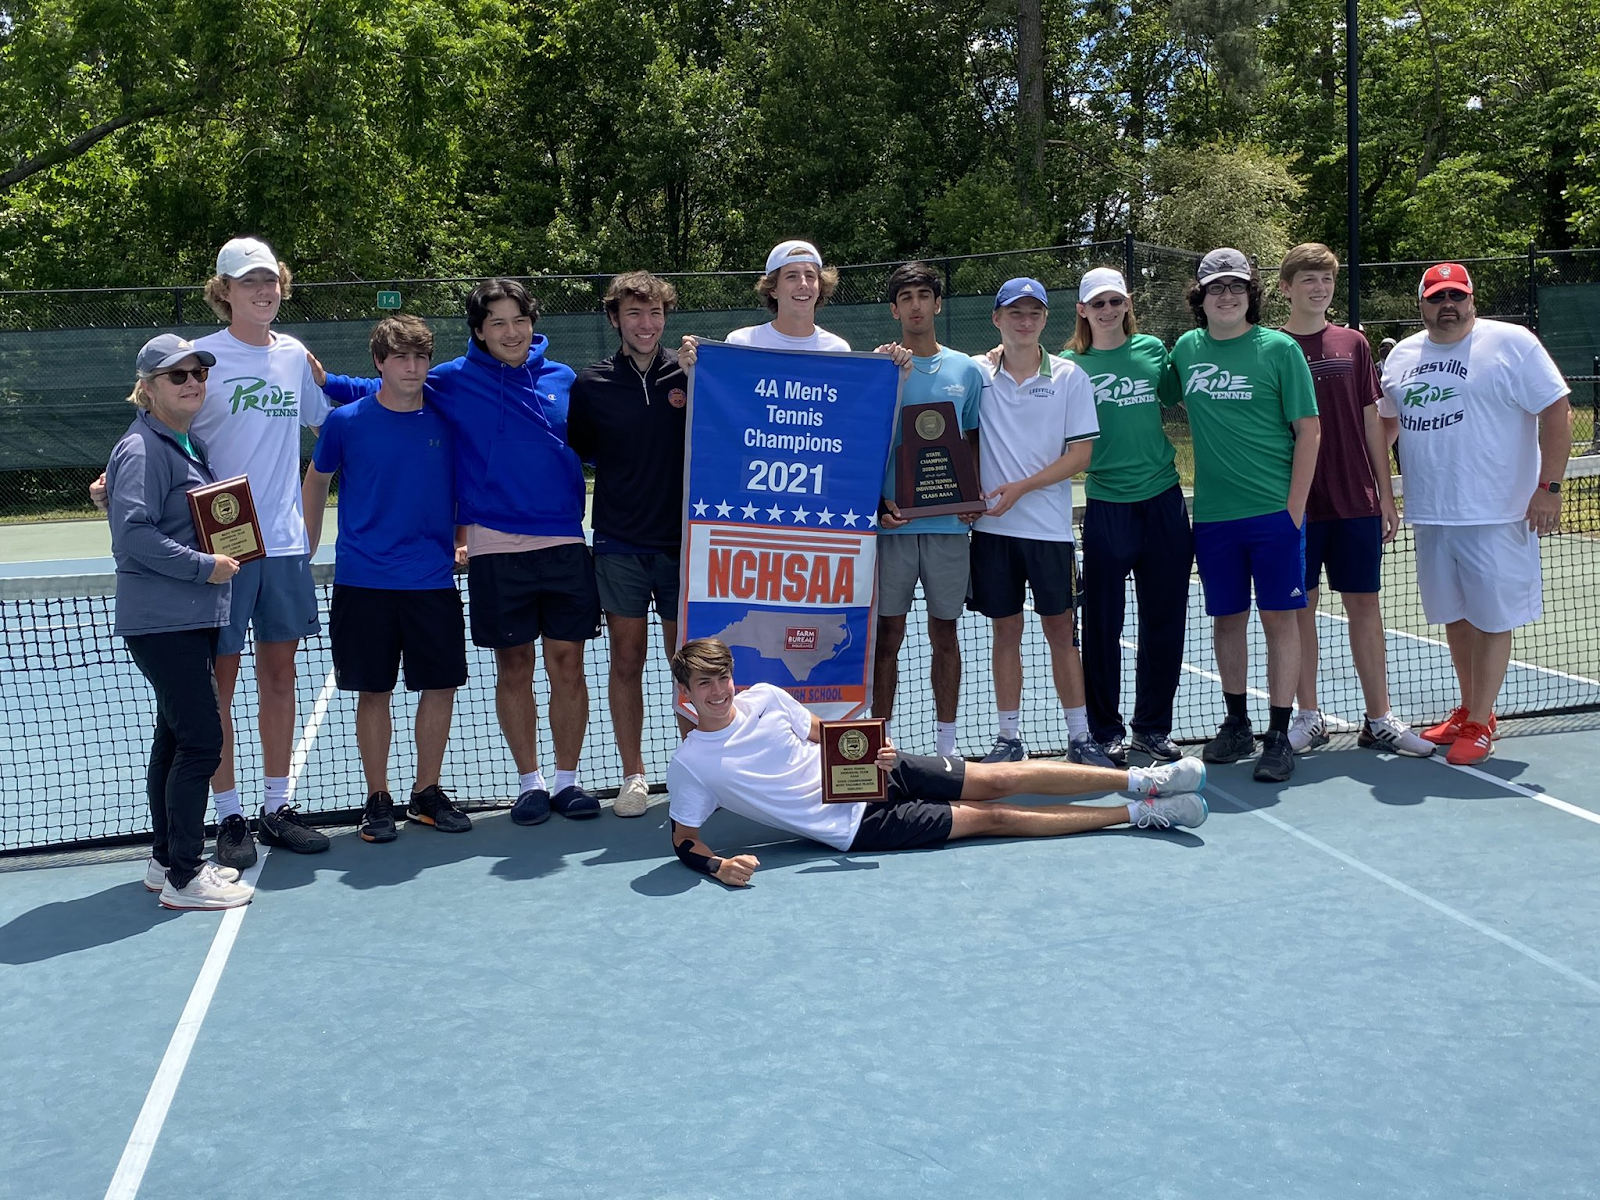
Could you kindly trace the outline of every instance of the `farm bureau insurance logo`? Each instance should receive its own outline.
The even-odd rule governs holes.
[[[230,412],[236,415],[243,411],[258,410],[264,415],[274,417],[298,417],[298,409],[295,391],[286,391],[257,377],[245,376],[229,379],[223,382],[233,389],[228,400]]]
[[[1184,383],[1183,394],[1187,396],[1198,394],[1218,400],[1249,400],[1253,398],[1253,387],[1247,375],[1227,371],[1212,363],[1197,363],[1189,368],[1188,376]]]
[[[1096,404],[1111,404],[1120,407],[1156,402],[1158,397],[1155,389],[1148,380],[1123,377],[1112,372],[1090,376],[1095,392]]]

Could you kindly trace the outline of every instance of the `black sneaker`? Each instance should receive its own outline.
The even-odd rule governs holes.
[[[1224,720],[1217,733],[1202,749],[1201,757],[1204,762],[1215,764],[1233,763],[1254,752],[1254,738],[1251,723],[1246,719],[1240,719],[1230,715]]]
[[[471,819],[455,805],[440,785],[431,785],[421,791],[411,793],[407,814],[408,820],[430,825],[442,832],[452,833],[469,831],[473,827]]]
[[[242,815],[234,814],[224,819],[218,828],[214,857],[219,864],[242,872],[255,864],[258,857],[256,844],[246,820]]]
[[[258,827],[261,839],[266,844],[285,848],[297,853],[306,854],[323,852],[330,848],[330,842],[326,835],[310,827],[296,808],[290,805],[285,805],[269,815],[264,808],[258,820]]]
[[[993,748],[980,761],[987,763],[1021,761],[1027,757],[1021,738],[1008,738],[1002,735],[996,738]]]
[[[370,796],[365,806],[359,834],[363,840],[374,843],[385,843],[395,840],[398,832],[395,819],[392,797],[386,792],[377,792]]]
[[[1262,750],[1253,772],[1254,780],[1266,782],[1283,782],[1289,778],[1295,767],[1294,755],[1287,732],[1270,730],[1262,736]]]
[[[585,819],[600,816],[601,806],[599,800],[587,792],[580,785],[571,785],[554,794],[550,801],[551,811],[572,819]]]
[[[1166,733],[1140,733],[1136,732],[1132,735],[1128,748],[1132,752],[1142,753],[1156,761],[1175,762],[1183,757],[1183,752]]]

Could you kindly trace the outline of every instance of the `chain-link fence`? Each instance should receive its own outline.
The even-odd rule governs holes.
[[[198,286],[0,293],[0,520],[90,515],[85,491],[129,421],[128,395],[135,352],[155,331],[171,329],[198,337],[219,327]],[[1199,254],[1142,243],[1132,239],[928,260],[944,276],[947,296],[938,332],[942,343],[973,353],[994,344],[991,299],[1000,282],[1019,275],[1035,276],[1048,286],[1056,313],[1045,336],[1056,347],[1070,337],[1073,291],[1081,275],[1092,266],[1114,265],[1128,276],[1141,328],[1170,342],[1193,325],[1183,296]],[[1480,314],[1534,326],[1575,384],[1574,400],[1581,412],[1576,440],[1585,449],[1595,440],[1594,411],[1600,404],[1600,326],[1600,250],[1531,253],[1517,258],[1470,260]],[[367,339],[381,292],[398,292],[403,310],[422,316],[434,327],[443,357],[465,348],[464,301],[475,279],[430,279],[295,284],[281,311],[280,326],[309,345],[332,371],[370,374]],[[554,356],[576,366],[610,355],[617,344],[600,306],[610,275],[534,277],[526,280],[542,306],[538,330],[549,338]],[[722,338],[730,329],[768,319],[754,292],[756,273],[669,274],[681,297],[669,330]],[[882,290],[894,263],[843,265],[838,288],[819,322],[858,348],[870,348],[897,336]],[[1418,329],[1415,289],[1425,262],[1362,265],[1362,324],[1374,342]],[[1268,286],[1263,321],[1279,323],[1288,315],[1264,264]],[[1187,471],[1188,431],[1179,412],[1171,428]]]

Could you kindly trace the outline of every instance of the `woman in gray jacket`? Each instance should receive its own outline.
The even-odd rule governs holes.
[[[154,844],[144,883],[170,909],[226,909],[250,902],[254,888],[239,881],[239,871],[203,860],[208,781],[220,762],[222,735],[214,668],[219,629],[229,621],[231,580],[240,567],[231,557],[201,552],[186,493],[216,481],[202,444],[188,437],[189,425],[205,400],[205,379],[215,357],[172,333],[147,341],[136,359],[137,381],[128,400],[140,410],[110,456],[106,474],[113,552],[117,570],[115,633],[124,638],[133,660],[155,689],[156,723],[147,777]]]

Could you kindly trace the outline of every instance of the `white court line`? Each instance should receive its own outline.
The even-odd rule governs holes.
[[[1515,794],[1534,800],[1558,810],[1581,818],[1600,826],[1600,814],[1574,805],[1541,791],[1506,780],[1473,766],[1450,764],[1440,755],[1436,754],[1429,759],[1437,764],[1503,788]]]
[[[1600,994],[1600,983],[1524,943],[1489,926],[1373,867],[1260,809],[1246,804],[1228,792],[1208,782],[1204,790],[1222,797],[1247,812],[1329,856],[1445,916],[1497,942],[1596,994]]]
[[[182,1076],[246,914],[251,905],[226,910],[161,1062],[107,1191],[105,1200],[131,1200],[138,1192]],[[291,799],[311,746],[325,716],[335,688],[334,673],[330,670],[290,762],[289,793]],[[255,887],[271,847],[261,846],[257,862],[243,874],[242,881]]]

